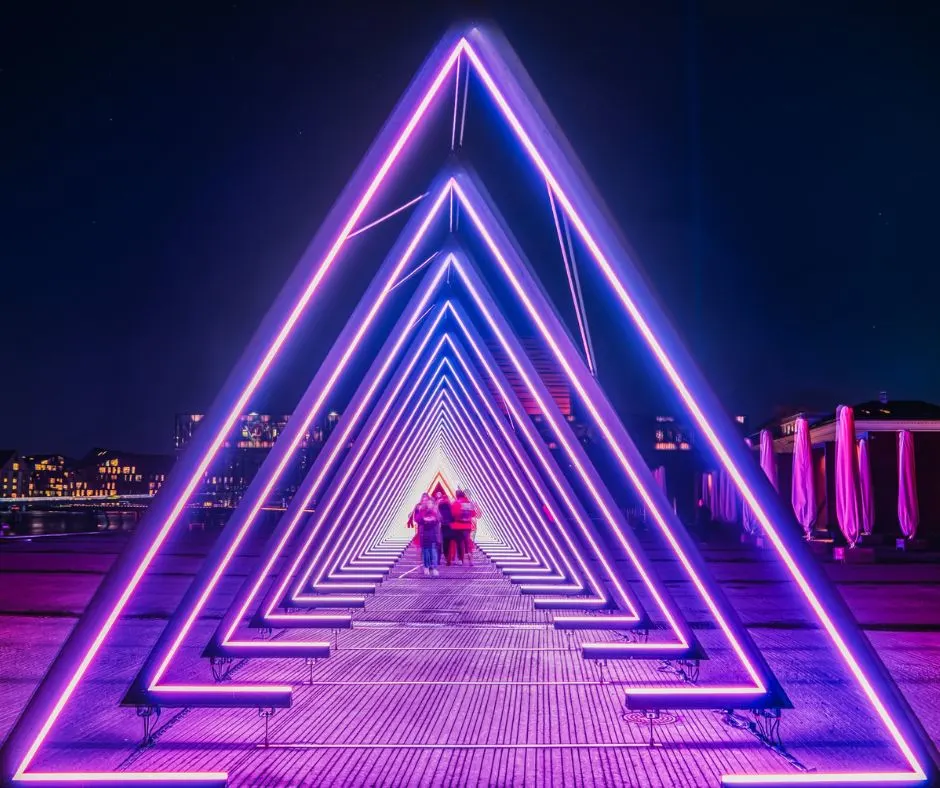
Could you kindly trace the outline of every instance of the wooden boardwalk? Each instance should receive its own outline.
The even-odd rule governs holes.
[[[849,768],[862,760],[870,768],[895,768],[901,763],[831,655],[796,603],[779,589],[780,579],[751,554],[715,555],[713,565],[797,707],[786,714],[782,731],[790,760],[710,710],[666,714],[651,727],[645,719],[623,715],[623,687],[680,680],[655,661],[617,661],[604,668],[580,658],[580,641],[618,638],[612,632],[570,633],[554,631],[548,612],[540,611],[483,558],[476,566],[443,568],[441,578],[424,578],[409,550],[364,609],[354,611],[354,629],[339,632],[331,657],[310,666],[300,659],[254,659],[237,666],[235,680],[292,684],[294,706],[276,712],[264,744],[264,721],[255,709],[165,711],[154,747],[138,749],[141,727],[133,711],[116,705],[199,562],[200,543],[168,555],[103,652],[100,660],[53,732],[41,766],[114,770],[225,770],[235,786],[569,785],[710,786],[726,773],[786,772],[802,768]],[[0,736],[8,728],[101,576],[110,561],[104,543],[89,539],[86,560],[63,560],[62,544],[0,551],[0,659],[0,690]],[[940,639],[935,632],[871,632],[872,638],[934,736],[940,731]],[[246,553],[196,628],[172,674],[188,680],[212,680],[200,650],[252,561]],[[916,591],[903,582],[874,593],[870,585],[845,578],[844,593],[866,601],[859,615],[885,625],[886,589],[901,599],[937,595],[937,567],[916,567]],[[669,583],[710,654],[702,669],[702,683],[718,680],[734,668],[719,634],[695,617],[697,603],[676,578]],[[280,637],[321,639],[328,633],[289,629]]]
[[[534,610],[531,597],[524,596],[483,558],[473,567],[444,567],[440,578],[427,578],[417,570],[415,551],[409,551],[363,611],[356,611],[354,629],[340,632],[333,654],[310,669],[302,660],[252,660],[237,673],[238,680],[290,683],[295,687],[294,706],[277,712],[270,722],[269,747],[262,746],[263,724],[254,711],[193,710],[159,738],[158,746],[127,764],[135,769],[170,769],[205,761],[205,749],[223,745],[211,762],[233,774],[232,785],[605,785],[714,785],[723,772],[788,769],[787,763],[747,734],[722,724],[715,713],[689,713],[655,726],[652,746],[649,724],[624,721],[622,683],[662,682],[663,676],[647,663],[620,662],[609,665],[602,680],[601,666],[584,662],[578,648],[584,634],[556,632],[547,612]],[[313,632],[291,631],[286,637],[317,637]],[[617,635],[599,631],[594,636],[614,640]]]

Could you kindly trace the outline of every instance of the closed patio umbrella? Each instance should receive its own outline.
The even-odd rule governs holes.
[[[732,479],[726,470],[722,469],[719,474],[719,499],[720,521],[727,523],[733,523],[737,521],[737,490]]]
[[[664,466],[658,466],[654,471],[654,478],[661,489],[665,493],[667,492],[666,479],[666,470]]]
[[[861,529],[863,534],[869,535],[873,533],[874,520],[874,495],[871,474],[871,467],[868,443],[868,439],[863,438],[858,441],[859,480],[861,507]]]
[[[773,437],[770,430],[765,429],[760,431],[760,464],[765,474],[773,486],[775,490],[778,489],[778,480],[776,458],[774,451],[774,446]]]
[[[752,509],[742,497],[741,501],[742,527],[746,534],[755,534],[759,532],[759,525],[754,514]],[[744,440],[749,449],[753,447],[749,438]],[[763,459],[762,453],[760,458]],[[737,493],[736,488],[734,493]]]
[[[791,504],[797,520],[803,529],[806,539],[811,536],[817,515],[810,431],[808,420],[801,415],[796,421],[796,427],[793,456],[791,495]]]
[[[898,432],[898,452],[899,484],[898,515],[900,527],[905,538],[910,540],[915,537],[919,523],[919,508],[915,472],[914,442],[912,433],[906,429]]]
[[[858,474],[858,461],[855,434],[854,414],[851,407],[841,405],[837,408],[836,423],[836,463],[835,475],[836,513],[839,527],[849,546],[854,547],[860,535],[860,524]]]
[[[702,473],[701,482],[701,491],[700,498],[713,517],[717,519],[717,512],[715,504],[715,491],[714,474],[710,472]]]

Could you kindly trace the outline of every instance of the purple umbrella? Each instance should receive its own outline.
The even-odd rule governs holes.
[[[898,453],[899,483],[898,516],[901,529],[905,539],[911,540],[915,537],[919,522],[919,509],[917,495],[915,472],[914,442],[912,433],[906,429],[898,432]]]
[[[742,516],[742,526],[745,532],[752,535],[759,532],[759,525],[751,508],[743,498],[741,502],[742,506],[741,510]],[[749,438],[744,440],[749,449],[753,447]]]
[[[801,415],[796,421],[796,429],[794,445],[791,496],[791,504],[796,518],[802,527],[807,539],[811,536],[817,514],[810,430],[808,420]]]
[[[667,493],[666,478],[666,471],[664,466],[659,466],[653,471],[654,478],[664,494]]]
[[[760,433],[760,464],[765,474],[773,486],[775,490],[778,488],[778,481],[776,459],[774,452],[774,446],[772,434],[769,430],[763,429]]]
[[[718,503],[720,514],[720,522],[733,523],[737,521],[737,491],[733,481],[727,472],[723,468],[719,474],[719,488]]]
[[[860,535],[859,492],[858,481],[858,460],[855,435],[854,413],[851,407],[841,405],[837,408],[836,423],[836,471],[835,475],[836,513],[839,526],[849,546],[854,547]]]
[[[702,474],[701,481],[701,493],[700,498],[704,504],[712,514],[712,516],[717,518],[717,513],[715,503],[714,474],[710,472]]]
[[[859,481],[861,505],[861,528],[863,534],[868,535],[873,534],[874,518],[874,497],[871,473],[871,465],[867,438],[862,438],[858,442]]]

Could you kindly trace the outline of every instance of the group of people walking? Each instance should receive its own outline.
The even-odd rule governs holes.
[[[425,492],[410,516],[408,526],[417,530],[416,540],[422,554],[424,575],[439,576],[439,565],[443,559],[449,567],[457,560],[461,564],[473,565],[473,535],[476,529],[476,520],[479,516],[479,510],[463,490],[456,490],[453,502],[440,490],[433,496]]]

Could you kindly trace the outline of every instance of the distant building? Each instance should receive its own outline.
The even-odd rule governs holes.
[[[69,477],[68,494],[75,497],[118,497],[128,495],[154,495],[161,487],[174,462],[174,457],[166,455],[139,454],[108,449],[96,448],[76,463]]]
[[[69,494],[70,486],[70,479],[74,462],[63,455],[39,455],[23,456],[22,460],[28,471],[28,497],[61,497]]]
[[[693,432],[690,428],[679,423],[671,416],[656,416],[655,421],[655,427],[653,447],[655,451],[691,451],[693,443]]]
[[[23,464],[16,450],[0,450],[0,497],[9,498],[24,497],[28,488],[28,477]]]
[[[204,500],[218,506],[234,506],[242,497],[277,440],[286,428],[291,417],[287,415],[278,416],[252,412],[241,416],[231,434],[224,442],[206,474],[202,494]],[[296,457],[286,470],[274,494],[285,499],[293,495],[327,436],[338,421],[340,413],[329,412],[325,425],[313,425],[302,438]],[[177,456],[188,446],[202,421],[204,414],[177,414],[175,428],[175,445]]]

